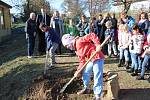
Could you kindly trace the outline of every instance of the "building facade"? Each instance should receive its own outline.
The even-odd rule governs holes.
[[[0,42],[4,40],[5,38],[6,37],[11,34],[11,21],[10,8],[13,8],[11,6],[2,1],[0,1]]]

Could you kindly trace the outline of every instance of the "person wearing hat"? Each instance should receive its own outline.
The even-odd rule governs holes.
[[[79,95],[84,93],[88,93],[89,92],[89,88],[90,76],[92,74],[92,70],[94,74],[94,84],[93,88],[94,94],[94,100],[100,100],[101,94],[102,94],[103,84],[103,72],[104,60],[104,56],[102,52],[101,53],[101,48],[102,48],[100,44],[99,39],[95,33],[94,32],[90,32],[90,33],[82,37],[78,37],[76,38],[68,34],[63,35],[62,39],[62,43],[64,47],[69,48],[67,49],[75,50],[76,54],[78,57],[80,62],[78,68],[77,66],[77,70],[74,75],[74,76],[78,76],[78,70],[86,63],[86,59],[89,59],[92,54],[96,51],[97,52],[95,56],[92,59],[86,66],[82,72],[82,76],[83,84],[84,85],[83,89],[78,92],[77,94]]]
[[[115,35],[116,37],[114,29],[112,27],[112,22],[111,21],[107,21],[105,25],[106,25],[107,28],[105,32],[105,40],[108,36],[109,38],[109,40],[107,44],[108,48],[108,55],[110,58],[112,54],[112,50],[113,48],[114,56],[117,56],[117,50],[115,40]]]

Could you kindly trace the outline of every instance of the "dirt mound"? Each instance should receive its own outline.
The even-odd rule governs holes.
[[[68,86],[64,92],[60,94],[59,91],[60,93],[60,91],[63,87],[70,79],[63,79],[62,77],[56,78],[58,79],[54,79],[50,76],[45,77],[47,78],[41,76],[33,80],[32,86],[31,86],[26,90],[24,98],[26,100],[67,100],[67,99],[69,96],[69,94],[76,93],[79,88],[80,90],[82,82],[81,79],[74,79],[74,81],[69,85]]]

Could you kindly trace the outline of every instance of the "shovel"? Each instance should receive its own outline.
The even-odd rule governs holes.
[[[92,55],[82,67],[82,68],[78,70],[77,75],[81,72],[90,61],[95,55],[97,52],[95,51],[93,55],[92,53]],[[60,91],[60,93],[63,93],[67,87],[77,76],[73,76],[69,82],[65,84],[65,85]]]
[[[82,67],[81,70],[80,68],[76,75],[78,75],[86,66],[95,55],[97,52],[95,51],[92,55]],[[67,87],[77,76],[74,75],[69,82],[64,85],[64,86],[60,91],[60,93],[63,93]],[[108,36],[103,42],[101,45],[102,48],[105,44],[110,38],[110,36]]]
[[[48,54],[49,56],[48,52],[49,53],[47,49],[46,53],[45,64],[44,71],[44,75],[46,75],[46,72],[48,64]]]

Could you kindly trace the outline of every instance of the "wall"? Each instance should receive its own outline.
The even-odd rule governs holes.
[[[3,7],[3,11],[4,17],[3,15],[4,21],[4,26],[1,30],[0,28],[0,42],[1,42],[6,39],[7,36],[11,34],[11,21],[10,12],[9,8],[5,7],[1,5],[0,6],[2,9]]]

